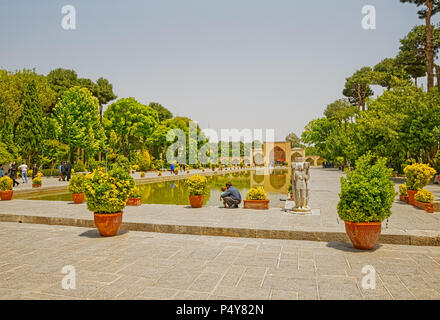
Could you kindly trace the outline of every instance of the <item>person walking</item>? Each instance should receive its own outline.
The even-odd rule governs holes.
[[[59,181],[61,181],[63,177],[62,174],[62,163],[60,163],[59,168]]]
[[[63,162],[61,167],[62,181],[65,181],[67,174],[67,169],[66,162]]]
[[[72,166],[70,162],[70,160],[67,164],[66,169],[67,181],[69,181],[71,177],[72,170]]]
[[[28,183],[27,174],[28,167],[24,162],[24,160],[21,165],[20,164],[19,168],[21,171],[22,182],[24,183]]]
[[[233,187],[231,182],[226,183],[226,189],[221,195],[219,200],[223,200],[225,207],[232,208],[238,208],[238,206],[241,202],[241,195],[237,188]]]
[[[17,173],[17,165],[15,161],[14,161],[11,166],[10,169],[9,174],[10,172],[10,177],[13,181],[13,187],[18,186],[20,183],[16,181]]]
[[[32,174],[32,180],[37,176],[39,168],[38,170],[38,167],[36,163],[33,165]]]

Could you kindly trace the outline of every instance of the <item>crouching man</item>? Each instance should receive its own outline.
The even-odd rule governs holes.
[[[238,206],[241,202],[241,195],[237,188],[233,187],[230,181],[226,185],[226,189],[221,195],[220,200],[223,200],[225,207],[230,208],[238,208]]]

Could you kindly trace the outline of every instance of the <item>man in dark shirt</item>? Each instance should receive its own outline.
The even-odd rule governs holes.
[[[223,199],[224,204],[229,208],[238,208],[238,206],[241,202],[241,195],[237,188],[233,187],[230,181],[226,185],[227,190],[222,193],[220,199],[221,200]]]

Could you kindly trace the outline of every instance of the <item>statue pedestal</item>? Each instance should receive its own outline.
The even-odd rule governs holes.
[[[310,208],[292,208],[291,211],[295,213],[311,213],[312,211],[312,209]]]

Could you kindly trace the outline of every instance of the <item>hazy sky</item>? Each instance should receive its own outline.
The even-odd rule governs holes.
[[[372,66],[384,58],[396,56],[399,46],[399,39],[406,35],[413,25],[425,23],[417,18],[415,5],[401,4],[399,0],[318,0],[312,1],[280,0],[181,0],[140,1],[78,0],[36,1],[0,0],[0,67],[11,71],[23,68],[35,68],[37,72],[45,74],[57,67],[73,69],[81,76],[95,80],[102,76],[110,80],[118,97],[134,97],[142,103],[157,101],[167,107],[176,115],[189,117],[199,122],[201,128],[274,128],[277,140],[283,140],[290,131],[300,134],[308,121],[321,116],[327,104],[341,97],[345,78],[364,65]],[[69,3],[76,8],[77,29],[67,31],[61,28],[61,8]],[[362,7],[369,4],[377,8],[377,30],[362,30]]]

